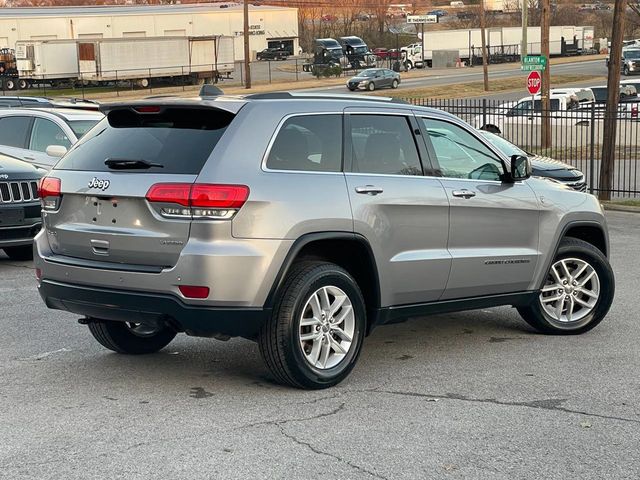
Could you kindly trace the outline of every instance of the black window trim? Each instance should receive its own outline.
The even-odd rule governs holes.
[[[494,154],[497,160],[501,161],[504,177],[507,173],[507,164],[502,153],[495,148],[490,143],[483,140],[480,135],[474,132],[472,128],[467,128],[462,124],[443,117],[436,116],[432,116],[422,113],[416,115],[421,119],[426,119],[444,122],[462,129],[466,131]],[[423,122],[418,122],[422,135],[423,139],[432,162],[434,172],[438,172],[440,167],[435,150],[426,130]],[[485,182],[504,183],[504,180],[486,180],[470,179],[447,177],[441,174],[433,177],[435,178],[462,181]]]
[[[261,171],[269,173],[310,174],[333,175],[343,175],[345,165],[344,148],[345,142],[344,127],[345,117],[343,111],[325,111],[321,112],[301,112],[285,115],[278,124],[273,134],[270,139],[261,163]],[[287,120],[297,117],[318,116],[321,115],[340,115],[343,124],[342,133],[342,142],[340,170],[336,172],[308,170],[292,170],[274,169],[267,166],[268,159],[276,139]]]
[[[367,176],[410,177],[425,177],[425,164],[428,164],[429,168],[433,168],[430,156],[424,144],[417,137],[422,135],[422,130],[416,117],[413,111],[390,111],[386,112],[378,110],[346,110],[343,122],[343,170],[345,174]],[[352,172],[352,162],[351,125],[350,118],[355,115],[398,116],[405,117],[409,122],[411,134],[417,151],[422,174],[420,175],[385,174],[381,173]]]

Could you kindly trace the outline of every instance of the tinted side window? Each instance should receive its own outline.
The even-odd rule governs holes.
[[[28,117],[22,117],[16,116],[14,117],[10,117],[0,118],[0,145],[3,145],[20,148],[26,148],[28,130],[31,119]]]
[[[422,175],[422,169],[408,117],[393,115],[350,115],[352,155],[352,164],[351,168],[353,172],[380,174],[413,175]]]
[[[342,116],[335,114],[320,115],[296,116],[286,120],[279,131],[270,151],[266,164],[268,168],[278,170],[341,172],[342,156]]]
[[[45,152],[47,147],[53,145],[59,145],[68,148],[72,145],[67,136],[60,127],[50,120],[39,118],[35,118],[31,136],[29,149],[34,151]]]
[[[503,173],[502,163],[485,145],[464,129],[455,125],[443,121],[428,119],[422,119],[424,125],[436,156],[440,173],[443,177],[488,180],[500,180]]]

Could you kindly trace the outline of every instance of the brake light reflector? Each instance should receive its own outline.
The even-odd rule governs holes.
[[[210,291],[209,287],[203,286],[194,286],[180,285],[178,288],[183,295],[188,298],[192,298],[203,299],[208,297]]]
[[[199,207],[221,209],[238,209],[242,207],[248,198],[249,188],[243,185],[227,185],[205,184],[194,184],[191,190],[190,198],[192,207]]]

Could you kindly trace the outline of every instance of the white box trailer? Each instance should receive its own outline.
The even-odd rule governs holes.
[[[17,66],[20,78],[43,80],[60,80],[78,77],[78,62],[77,49],[75,41],[65,40],[29,40],[29,41],[16,41],[16,56]]]
[[[179,37],[163,37],[30,41],[18,41],[16,47],[20,77],[31,82],[44,80],[53,83],[65,80],[100,83],[124,80],[133,80],[145,87],[152,78],[168,78],[197,80],[220,77],[232,73],[235,67],[234,38],[226,36]]]
[[[234,42],[232,37],[149,37],[147,38],[130,38],[83,40],[78,42],[78,52],[79,72],[81,80],[99,83],[120,80],[137,80],[142,86],[146,86],[151,78],[180,78],[189,77],[193,79],[212,78],[233,72],[234,68]]]

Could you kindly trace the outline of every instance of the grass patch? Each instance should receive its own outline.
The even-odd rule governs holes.
[[[420,87],[398,91],[397,97],[407,99],[414,99],[427,98],[431,99],[464,98],[514,90],[524,90],[524,86],[525,80],[523,75],[513,77],[496,79],[490,79],[490,92],[485,92],[483,88],[483,82],[459,83],[455,83],[455,87],[451,84],[434,86]],[[571,75],[555,75],[551,77],[552,86],[570,83],[589,81],[598,78],[603,78],[599,76]],[[388,96],[390,93],[383,91],[373,92],[373,95]]]
[[[610,204],[623,206],[640,207],[640,200],[611,200],[604,203]]]

